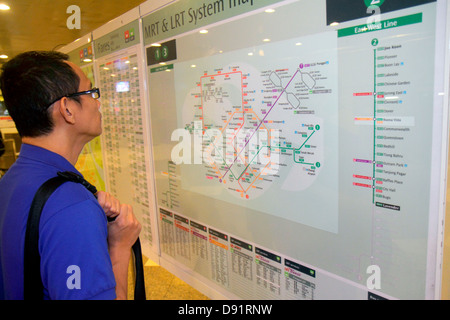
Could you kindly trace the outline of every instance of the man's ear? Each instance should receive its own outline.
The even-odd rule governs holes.
[[[73,104],[71,100],[65,97],[64,97],[60,100],[59,107],[59,112],[64,120],[68,123],[70,124],[74,124],[75,122],[75,115],[73,107]]]

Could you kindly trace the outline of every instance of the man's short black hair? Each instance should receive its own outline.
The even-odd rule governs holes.
[[[80,80],[78,76],[69,64],[65,62],[69,59],[68,55],[54,51],[30,51],[18,55],[3,65],[0,77],[0,86],[7,110],[14,121],[18,131],[22,137],[35,137],[48,134],[52,131],[54,126],[49,109],[51,103],[57,99],[69,94],[78,92]]]

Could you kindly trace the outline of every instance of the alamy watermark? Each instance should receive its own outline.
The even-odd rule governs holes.
[[[367,22],[368,27],[370,26],[375,27],[381,23],[381,11],[380,6],[383,4],[384,0],[365,0],[365,1],[367,8],[366,13],[371,15],[372,16],[368,17]]]
[[[174,130],[171,136],[172,141],[180,142],[172,148],[171,155],[171,160],[176,164],[208,164],[228,168],[234,165],[247,165],[251,163],[255,166],[263,166],[272,173],[277,172],[279,167],[280,153],[280,130],[270,130],[248,129],[242,128],[239,130],[227,129],[223,131],[216,128],[211,128],[205,129],[202,121],[195,121],[190,128],[181,128]]]
[[[368,265],[366,272],[369,276],[369,274],[371,275],[367,278],[366,285],[369,290],[375,290],[373,289],[380,290],[381,288],[381,270],[379,266],[377,265],[370,265],[369,267]]]
[[[69,30],[70,29],[81,29],[81,10],[79,6],[75,5],[71,5],[67,7],[66,12],[68,14],[72,14],[67,18],[66,25]]]
[[[77,289],[81,289],[81,270],[79,266],[75,265],[71,265],[67,267],[66,272],[66,273],[71,275],[66,279],[66,285],[69,290]]]

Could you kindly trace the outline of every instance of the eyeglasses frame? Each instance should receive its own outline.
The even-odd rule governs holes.
[[[50,104],[49,103],[49,107],[55,103],[56,102],[63,98],[70,98],[79,96],[84,95],[95,93],[99,94],[97,98],[92,97],[95,99],[101,98],[100,97],[100,89],[98,88],[92,88],[92,89],[85,91],[75,93],[66,95],[57,99]]]

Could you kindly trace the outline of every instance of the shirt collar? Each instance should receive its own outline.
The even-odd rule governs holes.
[[[66,159],[62,156],[49,150],[36,146],[24,143],[23,143],[20,150],[19,159],[30,159],[34,161],[38,161],[45,164],[52,166],[56,168],[60,171],[69,171],[74,172],[81,175],[81,173]]]

